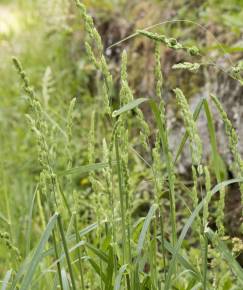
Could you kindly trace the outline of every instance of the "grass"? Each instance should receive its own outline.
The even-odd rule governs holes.
[[[0,232],[1,254],[0,258],[3,263],[0,285],[2,290],[53,289],[151,290],[228,289],[241,290],[243,285],[243,270],[236,258],[242,250],[242,244],[234,244],[234,239],[225,236],[226,229],[224,223],[225,193],[232,184],[239,184],[242,192],[242,161],[238,148],[238,136],[220,101],[213,94],[201,100],[192,113],[185,94],[178,87],[172,91],[186,131],[178,141],[177,150],[171,151],[169,126],[167,122],[160,51],[161,46],[186,54],[192,61],[179,64],[175,68],[196,73],[204,63],[197,63],[201,53],[197,47],[181,43],[173,38],[146,30],[138,30],[135,36],[148,39],[154,47],[155,79],[154,98],[135,98],[129,85],[128,58],[126,51],[121,54],[121,72],[119,90],[109,69],[109,59],[104,56],[101,38],[83,4],[75,0],[87,33],[86,46],[87,54],[97,73],[97,96],[95,100],[86,100],[91,107],[82,119],[79,113],[82,104],[77,97],[66,102],[50,99],[56,86],[49,65],[44,72],[41,89],[32,83],[32,76],[18,58],[13,57],[13,63],[20,78],[18,86],[23,85],[25,106],[20,118],[28,127],[27,156],[32,163],[28,172],[23,178],[29,181],[21,191],[31,193],[23,197],[21,212],[17,212],[18,204],[9,193],[13,188],[18,188],[18,181],[12,181],[13,176],[7,176],[4,163],[1,168],[3,198],[0,217],[3,228]],[[236,171],[236,178],[226,180],[222,178],[221,157],[218,149],[212,108],[217,110],[224,123]],[[212,167],[203,156],[202,141],[197,129],[197,119],[204,114],[207,121],[212,157]],[[182,153],[188,145],[190,149],[192,186],[182,180],[177,171]],[[217,206],[216,228],[211,228],[210,220],[214,218],[210,210],[213,203]],[[148,122],[140,107],[147,108],[154,121]],[[231,77],[242,82],[239,71]],[[69,75],[68,84],[75,85]],[[13,224],[17,219],[20,226]],[[27,219],[21,221],[21,214]],[[156,142],[150,142],[152,136]],[[79,145],[81,139],[84,145]]]

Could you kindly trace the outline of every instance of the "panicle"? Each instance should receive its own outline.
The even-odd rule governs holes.
[[[199,69],[201,65],[202,64],[196,63],[185,62],[181,63],[175,64],[172,66],[172,69],[180,69],[187,70],[191,72],[197,72]]]
[[[153,33],[149,31],[145,30],[137,30],[137,33],[144,36],[148,37],[150,39],[160,42],[164,44],[168,47],[175,50],[182,49],[186,51],[189,54],[193,56],[196,56],[200,54],[199,49],[195,46],[190,47],[184,46],[180,43],[174,38],[169,38],[164,35],[159,34],[157,33]]]
[[[174,91],[176,95],[176,99],[179,106],[182,112],[182,115],[188,135],[189,136],[191,153],[193,165],[195,165],[199,166],[201,162],[202,154],[202,145],[201,140],[198,133],[195,122],[193,119],[193,116],[189,108],[189,106],[185,97],[182,91],[178,88],[177,87]]]

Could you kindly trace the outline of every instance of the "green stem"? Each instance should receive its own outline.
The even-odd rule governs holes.
[[[79,268],[81,283],[81,289],[83,290],[85,289],[84,285],[83,268],[81,257],[81,255],[79,247],[78,246],[77,252],[78,254]],[[77,214],[75,213],[74,221],[75,233],[76,238],[76,242],[77,244],[80,240],[78,231],[77,218]]]
[[[169,149],[167,132],[165,127],[163,123],[162,122],[159,109],[156,103],[152,100],[151,99],[149,103],[155,118],[159,131],[159,133],[162,144],[163,153],[165,154],[167,173],[168,173],[169,185],[169,190],[170,212],[170,217],[172,228],[172,238],[173,246],[176,244],[177,238],[176,222],[175,203],[175,191],[174,184],[173,161],[170,154],[170,149]]]
[[[62,241],[65,254],[69,270],[73,290],[76,290],[75,279],[74,281],[74,276],[71,264],[71,260],[69,254],[66,240],[62,224],[61,217],[59,214],[57,220],[58,221],[58,225]]]
[[[123,194],[122,177],[122,173],[120,160],[119,149],[117,134],[115,137],[115,144],[116,158],[117,164],[118,180],[119,186],[120,204],[121,210],[122,228],[122,238],[123,256],[122,262],[124,265],[126,258],[126,236],[125,219],[125,215],[124,198]]]
[[[61,290],[64,290],[63,285],[61,271],[61,267],[59,259],[57,245],[56,238],[54,230],[53,230],[52,234],[54,247],[55,254],[57,262],[58,277],[59,277],[60,284]]]
[[[166,264],[165,247],[164,231],[164,227],[162,213],[162,208],[163,207],[159,206],[159,214],[158,212],[159,216],[160,225],[161,239],[161,248],[163,257],[163,261],[164,265],[163,266],[164,274],[164,278],[166,281]]]
[[[203,262],[203,290],[207,290],[207,265],[208,249],[208,239],[206,235],[205,234],[203,235],[204,239],[204,245]]]

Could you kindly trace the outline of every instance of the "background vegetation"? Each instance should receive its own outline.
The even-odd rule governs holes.
[[[87,8],[87,14],[75,2],[65,0],[39,1],[6,1],[0,2],[0,141],[1,166],[0,171],[0,277],[2,289],[99,289],[242,289],[242,206],[239,185],[243,170],[241,156],[243,152],[242,133],[242,54],[243,0],[188,1],[184,0],[168,1],[83,1]],[[102,45],[97,34],[87,15],[91,15],[102,40]],[[158,35],[164,35],[171,40],[158,45]],[[146,31],[159,34],[147,34],[142,30],[159,23],[155,28]],[[195,56],[188,48],[199,48],[200,54]],[[94,56],[87,48],[86,42],[93,48]],[[227,187],[221,183],[227,180],[232,184]],[[183,45],[184,49],[177,49],[177,41]],[[128,39],[139,29],[143,31]],[[12,56],[18,57],[14,66]],[[195,209],[195,220],[190,219]],[[183,135],[189,140],[183,142]]]

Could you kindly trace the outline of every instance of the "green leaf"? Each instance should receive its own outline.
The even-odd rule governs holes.
[[[85,165],[79,167],[73,168],[63,171],[57,174],[60,176],[72,175],[76,174],[80,174],[89,173],[89,172],[103,169],[109,166],[109,163],[107,162],[100,162],[102,163],[97,163]]]
[[[220,240],[218,236],[214,231],[209,228],[208,227],[205,231],[206,236],[213,242],[216,241],[217,245],[216,250],[218,250],[226,261],[227,261],[229,266],[236,275],[238,281],[240,281],[243,286],[243,270],[239,263],[238,263],[232,255],[230,251],[222,240]]]
[[[121,286],[122,277],[124,273],[125,272],[128,265],[129,264],[124,264],[126,265],[121,266],[116,277],[115,281],[114,290],[118,290],[122,287]]]
[[[97,228],[98,224],[97,223],[93,223],[95,224],[92,224],[84,228],[83,230],[79,231],[79,236],[80,238],[84,236],[92,231]],[[43,258],[50,255],[54,254],[54,249],[53,247],[47,250],[42,254],[42,258]],[[75,241],[75,237],[76,237],[74,233],[73,235],[69,236],[67,236],[67,242],[70,242]],[[60,243],[59,241],[58,246]]]
[[[131,110],[137,107],[141,104],[149,100],[147,99],[149,98],[140,98],[136,99],[130,102],[119,109],[114,111],[113,110],[112,116],[113,118],[118,116],[123,113]]]
[[[217,144],[215,130],[214,124],[210,108],[209,107],[207,100],[205,98],[204,103],[204,110],[206,115],[208,126],[208,130],[210,138],[210,142],[212,150],[213,161],[214,169],[217,180],[217,182],[219,182],[221,181],[220,166],[220,162],[219,164],[220,158],[218,153]]]
[[[101,278],[103,281],[104,282],[106,281],[106,277],[104,273],[101,269],[99,265],[90,257],[88,257],[88,260],[93,268],[96,272]]]
[[[26,269],[26,274],[24,277],[20,287],[20,290],[25,290],[29,289],[34,274],[39,262],[41,261],[42,256],[42,252],[45,246],[45,245],[49,238],[56,223],[58,215],[58,213],[55,213],[51,218],[49,221],[45,230],[35,251],[31,261],[30,262],[28,266],[28,269]]]
[[[114,250],[112,246],[110,244],[109,246],[109,250],[108,248],[109,252],[108,261],[106,270],[106,274],[105,289],[111,289],[114,269],[115,265],[114,264]]]
[[[2,287],[1,290],[7,290],[8,284],[11,277],[12,272],[12,268],[10,271],[9,269],[5,275],[4,279],[2,283]]]
[[[98,257],[106,263],[108,263],[109,258],[108,257],[105,253],[91,244],[87,242],[85,244],[87,247],[88,248]]]
[[[63,286],[63,290],[70,290],[69,283],[68,279],[67,274],[64,268],[61,270],[61,274]]]
[[[146,217],[140,234],[137,247],[137,255],[140,256],[144,245],[145,238],[151,222],[154,216],[156,210],[158,206],[156,205],[158,204],[153,204],[150,208],[150,209]]]
[[[176,156],[174,160],[174,163],[176,163],[179,157],[180,156],[183,149],[188,138],[188,134],[189,133],[185,132],[183,137],[179,145],[177,150],[176,151]],[[197,105],[194,111],[193,116],[194,121],[197,121],[198,118],[202,108],[204,101],[204,99],[202,99]]]
[[[190,227],[202,208],[203,208],[205,200],[207,199],[209,194],[209,196],[211,200],[212,196],[223,188],[230,184],[235,183],[243,182],[243,178],[235,178],[237,179],[232,179],[228,180],[216,185],[211,191],[207,193],[207,196],[203,198],[196,208],[194,210],[184,226],[182,230],[179,238],[175,246],[173,255],[171,261],[169,265],[169,268],[165,283],[165,290],[169,290],[171,285],[171,279],[174,272],[175,274],[175,270],[176,260],[177,260],[179,251],[181,247],[183,241]]]
[[[201,274],[198,271],[192,264],[181,255],[179,254],[177,254],[178,261],[179,261],[182,266],[186,269],[190,270],[190,271],[199,281],[202,280]],[[173,256],[175,252],[173,246],[169,242],[165,240],[165,247]]]
[[[31,235],[32,218],[33,210],[35,202],[35,200],[38,188],[38,185],[37,185],[34,193],[32,199],[30,206],[28,218],[28,221],[26,233],[26,255],[28,254],[30,249]]]
[[[63,259],[64,261],[65,255],[65,253],[62,253],[57,260],[56,260],[47,268],[47,272],[49,272],[51,268],[52,268],[57,265],[58,261],[60,263]],[[77,249],[78,248],[85,245],[86,243],[87,242],[80,240],[82,241],[80,241],[67,251],[70,253],[71,253]]]

